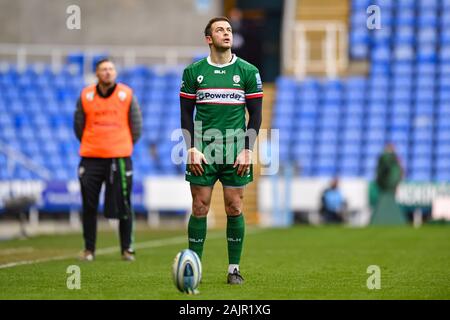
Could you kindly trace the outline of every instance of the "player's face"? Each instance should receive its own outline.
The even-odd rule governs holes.
[[[114,65],[112,62],[106,61],[99,65],[96,72],[96,75],[98,79],[99,83],[101,83],[105,85],[109,85],[114,83],[116,79],[117,75],[117,73]]]
[[[213,45],[217,49],[231,49],[232,45],[233,38],[231,25],[225,21],[218,21],[213,23],[211,27],[211,36],[207,36],[207,40],[208,44]]]

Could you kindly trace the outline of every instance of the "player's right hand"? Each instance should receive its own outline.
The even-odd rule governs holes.
[[[204,172],[204,168],[202,167],[202,163],[208,164],[208,163],[204,154],[194,147],[188,150],[188,157],[187,161],[189,168],[190,171],[196,176],[201,176]]]

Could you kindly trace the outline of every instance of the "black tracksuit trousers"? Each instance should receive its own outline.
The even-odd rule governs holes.
[[[132,243],[134,216],[131,205],[132,177],[132,162],[130,157],[124,158],[87,158],[83,157],[79,165],[78,174],[81,187],[82,201],[82,216],[83,236],[85,244],[85,249],[95,252],[96,244],[97,222],[97,214],[100,194],[103,183],[105,183],[105,197],[104,214],[106,218],[119,219],[119,229],[121,252],[125,250],[132,250]]]

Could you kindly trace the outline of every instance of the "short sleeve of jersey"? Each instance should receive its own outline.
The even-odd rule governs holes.
[[[183,73],[180,91],[180,97],[182,97],[190,99],[196,99],[196,84],[195,79],[192,74],[192,70],[190,68],[186,68]]]
[[[246,99],[259,98],[263,97],[263,91],[262,82],[259,71],[256,67],[254,67],[247,70],[246,74],[245,93]]]

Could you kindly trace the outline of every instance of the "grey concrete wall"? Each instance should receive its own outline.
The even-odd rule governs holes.
[[[53,44],[108,45],[187,45],[192,46],[203,45],[203,29],[207,22],[212,16],[221,15],[222,5],[222,0],[0,0],[0,43]],[[81,10],[81,30],[68,30],[66,26],[66,20],[69,16],[65,9],[70,5],[78,5]]]

